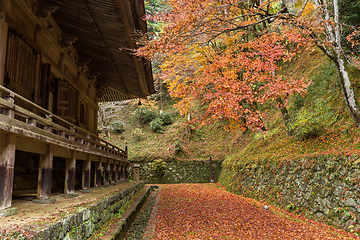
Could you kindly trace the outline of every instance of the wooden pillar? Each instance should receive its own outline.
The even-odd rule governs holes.
[[[116,167],[115,163],[111,165],[111,183],[116,183],[117,182],[116,179]]]
[[[16,135],[8,133],[6,134],[5,145],[0,150],[0,175],[1,179],[0,184],[0,209],[4,209],[10,207],[11,207],[13,184],[14,171],[15,159],[16,139]]]
[[[116,182],[120,182],[121,180],[121,164],[120,162],[116,169],[117,177],[116,175],[117,179],[116,177]]]
[[[53,166],[53,145],[48,145],[46,154],[44,154],[40,155],[40,161],[38,179],[37,195],[37,199],[49,199],[51,195],[52,170]]]
[[[104,185],[109,185],[109,181],[110,169],[110,165],[108,161],[104,166]]]
[[[121,181],[124,181],[125,179],[125,166],[123,165],[121,165]]]
[[[134,181],[139,181],[139,172],[140,164],[134,164]]]
[[[40,85],[41,65],[41,55],[39,54],[37,54],[37,58],[35,67],[35,71],[34,88],[34,102],[39,105],[41,105],[40,99],[39,98],[40,94],[40,90],[41,84]]]
[[[101,177],[102,165],[101,161],[97,162],[96,162],[95,166],[95,170],[94,183],[95,187],[101,187]]]
[[[75,183],[76,165],[76,152],[72,150],[72,154],[71,158],[66,159],[66,164],[65,179],[64,192],[65,194],[74,193],[75,191]]]
[[[82,181],[82,189],[86,190],[90,189],[90,185],[91,169],[91,163],[90,156],[89,153],[87,159],[83,164]]]
[[[125,179],[123,180],[128,181],[128,170],[129,164],[126,164],[125,167],[125,171],[124,169],[125,175]]]
[[[8,32],[8,24],[1,18],[5,18],[5,16],[0,16],[0,85],[4,86],[4,76],[5,72],[6,54],[7,46]]]

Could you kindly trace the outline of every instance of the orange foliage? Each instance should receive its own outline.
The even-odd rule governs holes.
[[[166,13],[149,18],[154,21],[160,21],[166,23],[162,33],[155,37],[147,39],[145,46],[139,49],[136,54],[150,58],[159,53],[163,55],[163,60],[161,78],[169,84],[171,97],[181,99],[176,105],[182,114],[197,111],[196,117],[190,122],[198,126],[224,119],[229,120],[232,126],[241,126],[244,122],[248,125],[260,130],[264,127],[261,119],[267,114],[260,108],[265,102],[281,97],[286,101],[287,97],[295,93],[304,94],[309,83],[303,79],[286,78],[274,73],[280,68],[276,65],[280,62],[289,61],[306,41],[300,34],[284,26],[282,21],[274,21],[287,13],[278,8],[275,1],[245,1],[249,2],[259,2],[261,5],[243,3],[235,0],[230,0],[225,2],[216,0],[166,0],[171,10]],[[197,107],[199,102],[202,107],[202,111]]]

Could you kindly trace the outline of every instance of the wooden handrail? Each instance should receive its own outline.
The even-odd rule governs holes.
[[[0,97],[0,105],[7,109],[11,109],[16,112],[16,114],[25,118],[29,118],[34,119],[40,124],[44,126],[49,126],[53,128],[59,132],[63,132],[69,136],[73,136],[75,141],[77,139],[82,139],[84,143],[86,142],[90,142],[96,145],[99,145],[108,150],[108,152],[112,152],[111,149],[116,150],[121,157],[127,158],[127,152],[111,144],[100,138],[96,135],[69,122],[62,118],[55,115],[51,112],[45,109],[29,100],[14,92],[0,85],[0,92],[14,96],[13,98],[21,101],[41,112],[41,113],[45,115],[45,118],[36,114],[17,105],[13,104],[6,100]],[[57,120],[57,123],[53,122],[53,120]]]

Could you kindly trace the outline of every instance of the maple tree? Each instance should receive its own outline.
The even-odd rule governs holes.
[[[293,33],[285,34],[269,24],[285,10],[279,9],[275,2],[267,1],[265,5],[260,1],[250,1],[246,3],[231,1],[224,2],[215,0],[199,1],[190,0],[186,1],[172,0],[167,1],[171,11],[151,17],[152,20],[166,23],[161,33],[148,41],[146,46],[138,50],[138,54],[149,57],[153,57],[159,53],[164,55],[163,60],[161,78],[168,83],[171,96],[180,99],[177,106],[182,114],[186,114],[200,104],[203,111],[192,119],[191,123],[197,123],[201,126],[222,119],[229,120],[231,126],[253,126],[259,129],[264,129],[262,118],[266,115],[262,106],[269,100],[284,99],[285,104],[288,96],[294,93],[304,93],[308,83],[301,79],[293,79],[274,74],[279,68],[276,64],[280,61],[284,62],[290,60],[298,49],[297,47],[289,48],[290,44],[301,43],[301,35]]]
[[[136,54],[150,58],[160,53],[163,57],[162,71],[161,78],[169,84],[171,96],[180,99],[177,105],[181,113],[185,115],[193,109],[202,109],[196,117],[192,118],[192,123],[202,125],[223,119],[229,120],[231,126],[254,126],[258,129],[264,129],[263,118],[266,114],[265,103],[269,100],[276,100],[283,114],[284,119],[288,118],[285,106],[290,95],[296,93],[304,94],[309,83],[302,79],[294,79],[274,74],[279,68],[278,63],[289,61],[302,46],[310,43],[316,45],[333,60],[339,70],[344,98],[354,119],[358,124],[359,118],[356,103],[344,65],[340,45],[337,32],[340,27],[338,20],[338,12],[334,7],[334,13],[331,18],[325,1],[320,1],[315,4],[311,1],[297,1],[298,6],[289,11],[289,1],[259,0],[244,1],[230,0],[226,1],[214,0],[167,0],[168,11],[152,16],[147,16],[149,20],[165,23],[160,34],[145,39],[145,46],[139,49]],[[335,0],[333,6],[338,6]],[[324,36],[325,32],[329,37]]]

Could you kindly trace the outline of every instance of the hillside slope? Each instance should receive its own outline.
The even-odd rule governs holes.
[[[125,131],[120,134],[111,134],[111,142],[121,147],[128,146],[130,160],[152,160],[157,158],[189,160],[206,159],[209,155],[213,155],[215,159],[222,160],[228,157],[227,163],[242,161],[253,161],[266,158],[280,161],[286,159],[295,158],[299,156],[310,156],[329,154],[349,154],[358,153],[359,145],[359,128],[354,126],[353,122],[348,113],[342,97],[340,87],[337,81],[337,71],[324,55],[316,49],[306,50],[292,61],[285,64],[279,74],[308,79],[312,81],[305,96],[296,95],[291,97],[287,106],[291,119],[290,126],[293,136],[289,137],[286,132],[286,128],[279,109],[275,102],[265,105],[268,116],[264,121],[268,129],[264,132],[248,131],[244,133],[240,130],[229,132],[224,130],[225,122],[210,126],[206,126],[198,130],[191,130],[185,125],[186,119],[178,114],[172,106],[173,102],[165,98],[153,97],[157,100],[143,100],[140,107],[137,101],[131,102],[121,111],[119,120],[123,121]],[[153,132],[149,123],[141,123],[138,113],[139,109],[151,111],[158,117],[162,111],[171,114],[174,123],[163,126],[163,133]],[[353,68],[350,72],[358,97],[360,94],[360,70]]]

